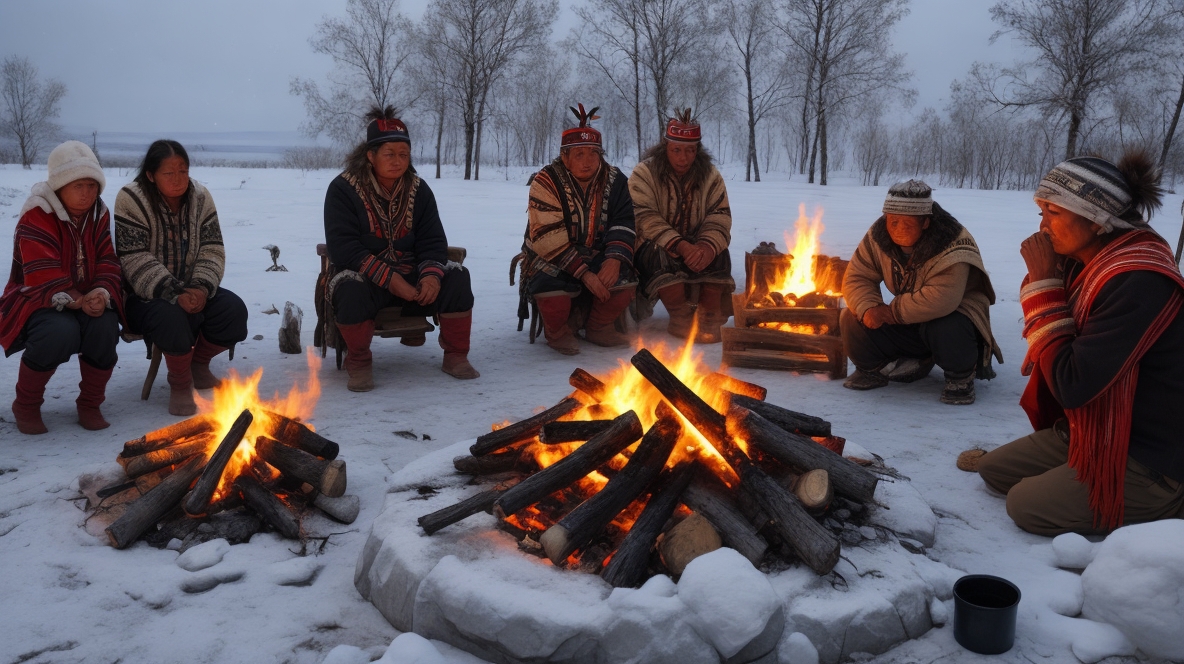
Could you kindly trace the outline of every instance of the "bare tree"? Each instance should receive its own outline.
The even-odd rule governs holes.
[[[575,29],[567,44],[583,59],[593,64],[616,91],[618,96],[628,105],[633,114],[638,160],[644,150],[641,118],[645,83],[642,74],[642,35],[640,23],[640,0],[590,0],[588,6],[573,9],[582,23],[579,29]]]
[[[324,17],[310,43],[314,52],[329,55],[333,60],[335,68],[324,93],[316,81],[294,77],[289,85],[291,94],[303,97],[308,119],[301,129],[309,136],[315,137],[323,133],[342,146],[356,143],[363,128],[362,118],[371,105],[382,107],[389,105],[406,108],[416,100],[403,93],[408,87],[401,85],[401,71],[413,51],[412,25],[398,10],[398,0],[348,0],[345,19]]]
[[[1005,106],[1033,106],[1067,119],[1065,158],[1079,154],[1081,133],[1100,92],[1128,85],[1155,67],[1157,58],[1166,42],[1175,37],[1169,0],[1003,0],[991,8],[992,19],[1003,26],[991,39],[1010,33],[1036,53],[1033,59],[1002,70],[984,64],[975,68],[975,76],[996,103]]]
[[[58,130],[57,125],[51,121],[60,115],[60,100],[66,93],[65,85],[54,79],[42,80],[37,69],[28,58],[12,56],[4,60],[0,70],[3,81],[2,95],[4,102],[3,113],[0,117],[0,129],[4,134],[14,136],[19,149],[21,163],[24,168],[29,169],[46,143],[54,138]]]
[[[745,109],[747,124],[747,142],[745,180],[760,181],[760,171],[757,156],[757,125],[768,113],[787,104],[793,96],[791,89],[792,76],[776,39],[781,34],[776,30],[773,7],[762,0],[728,0],[723,12],[723,18],[736,58],[736,63],[743,77]]]

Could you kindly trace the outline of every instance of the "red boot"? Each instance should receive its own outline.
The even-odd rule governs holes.
[[[689,304],[686,300],[685,287],[681,282],[660,289],[658,293],[659,298],[667,310],[670,318],[667,330],[669,334],[678,338],[685,339],[689,335],[692,325],[694,314]]]
[[[167,381],[170,387],[170,396],[168,410],[170,414],[178,416],[192,416],[198,411],[192,393],[193,384],[191,367],[193,355],[193,349],[182,355],[172,355],[167,353],[163,355],[167,368]]]
[[[579,347],[578,342],[567,322],[571,311],[571,297],[564,291],[554,291],[545,293],[536,294],[534,298],[543,320],[544,334],[548,345],[562,355],[574,355],[579,353]]]
[[[47,382],[56,370],[38,371],[31,368],[21,360],[16,388],[16,398],[11,406],[18,428],[21,433],[33,435],[47,433],[47,429],[42,420],[40,408],[44,400],[44,392]]]
[[[347,390],[358,392],[366,392],[372,390],[374,386],[372,368],[372,354],[370,349],[376,322],[369,320],[357,324],[345,325],[337,324],[339,333],[346,344],[347,350],[344,365],[349,375]]]
[[[442,371],[458,379],[473,379],[481,376],[468,361],[466,356],[469,351],[472,316],[472,310],[464,312],[439,314],[440,328],[439,343],[444,352]]]
[[[722,342],[721,328],[726,319],[722,312],[722,301],[724,286],[717,284],[700,284],[699,304],[697,311],[698,325],[695,339],[696,343],[712,344]]]
[[[91,430],[101,430],[110,426],[103,416],[99,408],[105,399],[105,388],[111,376],[113,367],[105,370],[96,368],[80,356],[79,363],[81,378],[79,385],[79,395],[76,401],[79,422],[84,429]]]
[[[591,343],[606,347],[628,346],[631,340],[629,336],[616,330],[613,323],[629,305],[634,295],[635,287],[621,290],[612,291],[609,299],[603,302],[596,301],[592,305],[585,327],[585,339]]]
[[[194,347],[191,368],[193,387],[197,389],[210,389],[221,385],[221,379],[214,375],[209,368],[211,360],[216,356],[229,349],[225,347],[218,346],[208,341],[204,336],[199,334],[197,342]]]

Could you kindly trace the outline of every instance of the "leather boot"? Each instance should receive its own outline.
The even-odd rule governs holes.
[[[198,411],[193,396],[192,363],[193,349],[182,355],[172,355],[167,353],[163,355],[167,368],[167,381],[170,387],[169,413],[178,416],[192,416]]]
[[[544,333],[548,345],[562,355],[574,355],[579,353],[579,344],[568,324],[568,318],[571,311],[571,298],[566,292],[558,291],[534,295],[535,302],[538,307],[543,321]]]
[[[631,340],[629,336],[616,330],[614,324],[616,320],[627,307],[633,298],[635,289],[629,288],[611,292],[610,298],[604,302],[597,301],[593,303],[585,326],[585,339],[591,343],[606,347],[628,346]]]
[[[700,284],[699,304],[697,310],[697,331],[695,339],[696,343],[711,344],[722,342],[721,326],[725,321],[721,307],[724,287],[717,284]]]
[[[191,369],[193,385],[197,389],[209,389],[220,386],[222,380],[214,375],[209,368],[210,362],[217,355],[228,350],[226,347],[218,346],[205,339],[204,335],[199,334],[197,342],[194,347]]]
[[[667,329],[668,333],[678,338],[686,339],[691,331],[694,314],[686,298],[684,284],[678,283],[660,289],[658,293],[659,298],[667,310],[670,317]]]
[[[105,389],[112,373],[113,367],[105,370],[96,368],[80,356],[79,363],[81,378],[79,385],[79,395],[76,401],[79,422],[84,429],[91,430],[101,430],[110,426],[101,413],[100,406],[105,399]]]
[[[473,379],[480,376],[479,372],[467,361],[467,355],[469,351],[472,316],[472,311],[439,314],[440,326],[439,343],[444,352],[442,371],[458,379]]]
[[[954,405],[969,405],[974,403],[976,398],[974,385],[975,373],[973,369],[963,372],[944,372],[945,382],[940,398],[941,402]]]
[[[42,420],[40,408],[44,400],[44,392],[47,382],[56,370],[38,371],[31,368],[21,360],[16,388],[16,398],[11,406],[18,428],[21,433],[32,435],[47,433],[47,429]]]
[[[372,368],[372,354],[370,350],[375,324],[373,319],[365,322],[349,325],[338,324],[338,332],[346,343],[347,350],[344,364],[349,376],[347,387],[350,391],[359,392],[366,392],[372,390],[374,386]]]

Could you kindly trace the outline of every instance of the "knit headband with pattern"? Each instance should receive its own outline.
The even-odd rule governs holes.
[[[601,147],[602,143],[601,132],[589,126],[590,121],[600,118],[595,114],[599,107],[594,107],[589,111],[585,111],[583,104],[577,104],[578,108],[574,107],[568,107],[580,122],[577,126],[563,131],[561,141],[561,149],[579,146],[588,146]]]
[[[401,119],[374,119],[367,125],[367,145],[373,148],[386,142],[401,142],[410,143],[409,133],[406,126]]]
[[[896,183],[890,187],[883,207],[883,214],[897,214],[915,216],[924,216],[932,214],[933,203],[931,187],[921,180],[910,179],[904,182]]]
[[[1134,205],[1129,184],[1115,165],[1098,157],[1079,157],[1067,160],[1054,167],[1040,182],[1034,195],[1034,200],[1052,203],[1084,217],[1100,227],[1099,234],[1111,232],[1115,229],[1149,228],[1148,224]]]
[[[665,137],[668,141],[691,143],[697,143],[701,141],[701,132],[699,123],[691,118],[691,108],[675,111],[675,116],[669,119],[666,126]]]

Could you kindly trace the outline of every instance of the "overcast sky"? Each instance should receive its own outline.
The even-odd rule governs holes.
[[[345,0],[205,0],[182,2],[163,0],[0,0],[0,57],[25,56],[38,66],[43,76],[56,77],[68,87],[59,122],[74,131],[97,129],[101,132],[295,131],[305,117],[300,99],[289,94],[289,80],[294,76],[322,79],[330,69],[329,57],[312,53],[307,41],[324,15],[344,16]],[[912,0],[910,14],[896,27],[895,47],[905,53],[919,94],[917,110],[924,106],[943,107],[951,80],[963,77],[975,60],[1010,62],[1013,56],[1006,38],[992,46],[987,43],[994,29],[987,10],[997,0]],[[565,37],[576,22],[570,7],[584,0],[563,0],[555,38]],[[414,18],[421,16],[427,0],[402,0],[403,11]]]

